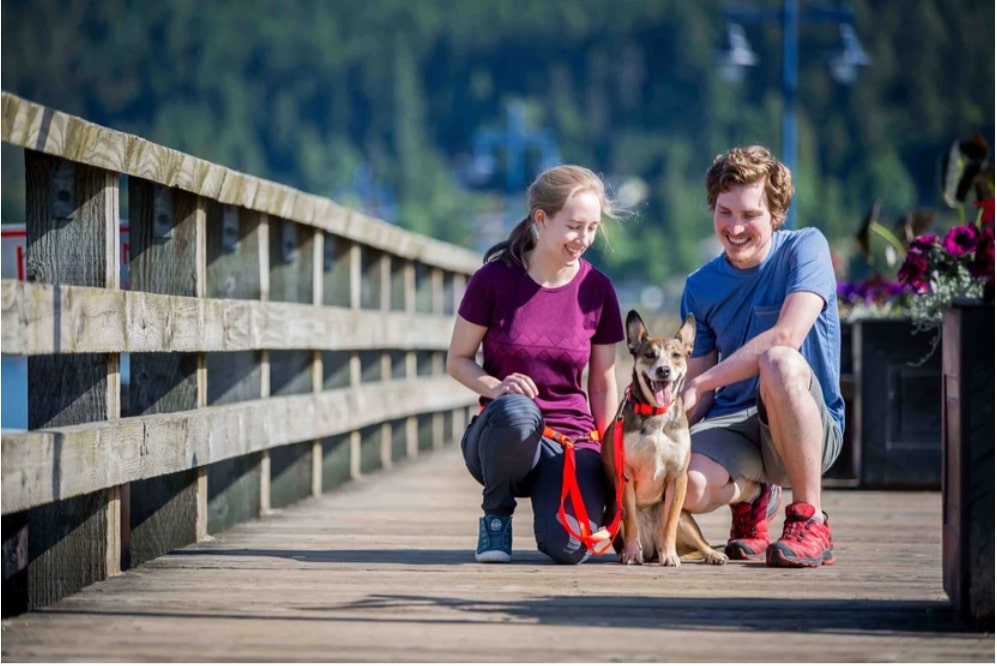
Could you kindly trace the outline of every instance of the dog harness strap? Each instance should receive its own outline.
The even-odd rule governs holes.
[[[602,549],[596,546],[603,539],[594,537],[589,526],[589,518],[577,480],[574,442],[564,434],[545,426],[543,436],[560,444],[564,449],[565,456],[563,470],[561,500],[559,504],[558,516],[559,520],[566,531],[581,542],[591,552],[597,555],[605,553],[612,544],[612,537]],[[571,526],[565,507],[569,496],[574,510],[580,533],[575,531]],[[593,441],[599,441],[599,434],[595,430],[588,434]]]

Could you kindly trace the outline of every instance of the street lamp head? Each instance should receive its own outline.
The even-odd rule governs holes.
[[[760,57],[751,49],[743,28],[740,24],[729,22],[727,28],[728,49],[718,53],[717,58],[718,67],[721,77],[730,82],[740,82],[744,76],[744,68],[757,65]]]
[[[832,77],[840,83],[847,84],[853,83],[857,79],[858,73],[858,67],[870,65],[871,60],[861,44],[852,25],[847,23],[843,23],[839,25],[843,49],[829,58],[829,66]]]

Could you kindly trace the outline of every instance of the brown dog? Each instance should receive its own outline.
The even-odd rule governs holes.
[[[691,452],[689,427],[680,394],[695,336],[695,319],[689,314],[674,338],[650,337],[640,315],[631,309],[626,320],[627,343],[634,360],[633,379],[619,412],[603,437],[602,453],[605,470],[614,488],[623,480],[623,510],[622,527],[613,544],[623,564],[640,564],[657,556],[661,565],[678,566],[682,559],[704,559],[708,563],[720,565],[727,561],[726,555],[715,550],[707,543],[692,515],[681,508],[686,497],[687,473]],[[622,470],[617,469],[617,444],[622,443]]]

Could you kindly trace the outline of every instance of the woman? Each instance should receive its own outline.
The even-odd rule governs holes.
[[[603,216],[614,217],[613,206],[600,179],[590,169],[563,164],[541,174],[528,189],[529,214],[513,228],[508,238],[486,251],[483,265],[469,281],[457,315],[446,364],[450,375],[481,396],[482,411],[470,422],[461,444],[468,470],[484,487],[476,560],[482,563],[511,561],[512,517],[518,497],[531,497],[537,548],[558,563],[579,563],[588,558],[588,547],[572,534],[596,530],[604,512],[606,491],[597,433],[603,433],[616,411],[615,345],[624,339],[619,303],[610,280],[580,257],[596,238]],[[558,519],[565,452],[555,432],[575,442],[576,478],[590,522],[580,527],[570,502],[567,508],[570,533]],[[587,368],[587,392],[582,386]],[[481,348],[482,364],[475,360]]]

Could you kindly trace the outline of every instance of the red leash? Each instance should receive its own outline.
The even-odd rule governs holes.
[[[561,444],[565,451],[565,458],[562,482],[562,494],[558,514],[559,520],[566,531],[585,545],[587,549],[597,555],[605,553],[611,546],[621,526],[623,511],[623,498],[624,486],[627,480],[624,470],[623,446],[623,409],[619,409],[613,432],[614,454],[616,473],[616,510],[614,518],[610,525],[593,534],[590,529],[587,511],[577,481],[574,442],[564,435],[546,426],[543,435]],[[646,416],[665,414],[670,408],[672,404],[662,407],[632,401],[632,385],[627,387],[624,398],[624,406],[629,402],[635,413]],[[569,497],[575,509],[575,515],[580,527],[580,533],[572,529],[564,506]],[[600,441],[599,432],[594,431],[589,434],[593,441]],[[598,549],[597,544],[609,540],[604,547]]]
[[[623,445],[622,408],[615,419],[614,438],[614,457],[616,472],[616,510],[614,518],[610,525],[593,533],[589,526],[589,518],[577,480],[575,453],[575,443],[565,435],[548,427],[544,427],[543,436],[558,443],[564,448],[565,456],[562,480],[562,493],[558,513],[559,521],[567,532],[584,544],[589,551],[597,555],[605,553],[611,546],[621,526],[623,511],[623,489],[627,479],[624,472]],[[630,403],[636,413],[643,415],[658,415],[666,413],[671,405],[662,408],[643,403],[632,402],[631,386],[627,387],[623,404]],[[575,510],[575,516],[580,528],[580,534],[571,527],[565,507],[569,497]],[[590,431],[589,436],[592,441],[598,442],[602,439],[597,431]],[[603,541],[607,542],[602,548],[596,546]]]
[[[588,550],[597,555],[605,553],[611,546],[621,523],[622,511],[622,487],[617,483],[617,512],[612,524],[605,530],[609,536],[600,535],[603,530],[593,534],[589,526],[589,519],[577,480],[574,442],[565,435],[546,426],[542,435],[555,441],[564,448],[565,455],[562,482],[562,492],[558,515],[559,520],[566,531],[585,545]],[[615,439],[617,443],[616,455],[618,474],[622,474],[622,430],[617,424]],[[571,500],[580,531],[576,532],[571,526],[565,507],[567,498]],[[593,430],[589,435],[592,441],[600,441],[599,433]],[[608,542],[600,549],[597,545],[608,538]]]

